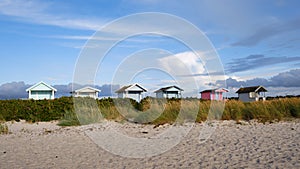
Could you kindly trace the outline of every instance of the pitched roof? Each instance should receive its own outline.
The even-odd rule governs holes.
[[[215,89],[209,89],[201,91],[200,93],[210,92],[214,92],[212,91],[216,92],[217,90],[217,92],[224,91],[222,92],[227,92],[230,90],[223,88],[219,88],[221,89],[217,88]]]
[[[101,90],[88,86],[75,90],[75,92],[80,92],[88,89],[91,90],[98,92],[101,92]]]
[[[129,89],[135,86],[139,87],[143,92],[147,92],[147,90],[143,87],[140,85],[136,83],[135,84],[131,84],[131,85],[124,86],[116,91],[114,92],[117,93],[121,93],[127,91],[132,91]]]
[[[173,85],[174,86],[170,86],[164,87],[159,89],[154,92],[155,93],[162,91],[165,91],[169,89],[174,87],[175,88],[181,91],[185,91],[177,86]]]
[[[42,84],[49,88],[50,89],[55,91],[56,93],[57,89],[56,89],[42,81],[38,82],[40,83],[37,83],[29,88],[25,90],[27,91],[25,92],[28,92],[33,89],[40,85],[41,84]]]
[[[237,91],[235,92],[238,93],[243,93],[258,92],[267,92],[267,90],[262,86],[250,86],[252,87],[247,87],[241,88]]]

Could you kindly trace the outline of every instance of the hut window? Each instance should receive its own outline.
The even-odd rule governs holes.
[[[256,93],[254,92],[250,92],[249,94],[249,98],[255,98],[256,97]]]

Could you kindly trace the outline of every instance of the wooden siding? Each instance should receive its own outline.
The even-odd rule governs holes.
[[[201,98],[207,100],[211,100],[211,97],[210,92],[202,92],[201,94]]]
[[[201,92],[201,99],[208,100],[223,100],[223,93],[221,92],[216,92],[208,91],[204,91],[206,92]]]
[[[31,97],[29,99],[39,100],[48,99],[52,99],[52,91],[31,91]]]

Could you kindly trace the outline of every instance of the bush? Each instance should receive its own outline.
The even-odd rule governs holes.
[[[68,97],[63,97],[58,99],[52,100],[0,100],[0,116],[3,120],[7,121],[16,120],[14,121],[19,121],[20,119],[24,119],[24,120],[33,122],[40,121],[45,121],[58,120],[62,118],[66,110],[67,111],[72,111],[73,109],[73,105],[72,98]]]

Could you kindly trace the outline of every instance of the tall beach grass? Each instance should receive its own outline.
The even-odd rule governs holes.
[[[31,122],[41,121],[60,120],[59,124],[65,126],[87,124],[100,122],[104,119],[120,122],[127,120],[136,123],[153,124],[157,125],[167,123],[182,123],[191,121],[202,122],[208,119],[233,120],[249,120],[256,119],[261,122],[276,121],[293,118],[300,118],[300,98],[288,98],[254,102],[249,103],[245,103],[235,100],[229,100],[225,102],[225,107],[223,103],[215,101],[207,101],[196,99],[157,99],[148,97],[144,99],[139,103],[131,99],[113,99],[111,98],[96,100],[89,98],[81,98],[64,97],[54,100],[0,100],[0,120],[5,121],[9,121],[13,120],[18,121],[21,119]]]

